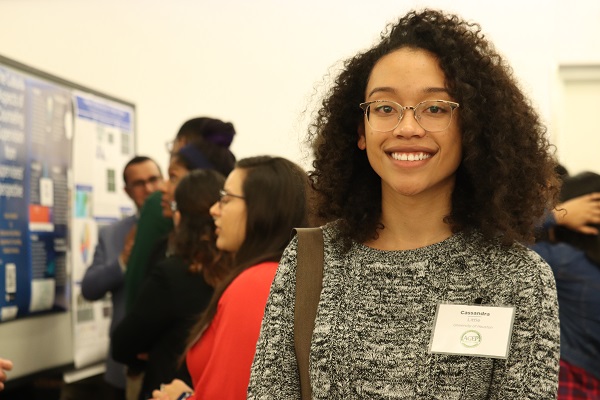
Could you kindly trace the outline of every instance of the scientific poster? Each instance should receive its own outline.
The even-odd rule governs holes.
[[[94,250],[96,246],[98,229],[103,225],[112,223],[134,212],[133,205],[123,191],[122,171],[126,163],[132,158],[134,153],[133,128],[133,108],[83,93],[76,93],[74,97],[74,128],[77,133],[73,141],[74,150],[73,169],[74,188],[73,195],[73,217],[71,241],[72,257],[73,296],[72,300],[75,349],[75,367],[81,367],[104,359],[108,350],[109,338],[108,333],[112,312],[110,297],[94,302],[87,302],[81,294],[81,282],[86,270],[92,263]]]
[[[0,337],[11,332],[11,339],[16,349],[36,347],[36,358],[22,357],[20,350],[4,349],[17,365],[26,367],[29,372],[75,364],[77,368],[102,361],[107,354],[112,306],[110,295],[92,303],[82,298],[80,285],[86,269],[92,263],[99,228],[134,212],[134,206],[123,190],[122,169],[135,153],[135,107],[131,104],[36,70],[0,56]],[[38,316],[51,323],[60,323],[60,329],[32,330]],[[43,342],[44,346],[34,345]]]
[[[0,291],[3,295],[0,299],[0,321],[5,321],[35,313],[50,311],[65,311],[69,306],[68,300],[70,285],[67,278],[68,181],[71,161],[72,102],[70,93],[67,89],[0,66],[0,142],[2,146],[0,153],[0,209],[2,213],[0,220]]]

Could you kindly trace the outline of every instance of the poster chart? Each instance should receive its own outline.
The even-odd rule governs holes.
[[[110,297],[94,302],[85,301],[81,293],[81,281],[87,268],[92,264],[98,229],[103,225],[112,223],[134,212],[133,206],[123,191],[122,170],[134,153],[134,141],[133,108],[84,93],[74,93],[74,127],[77,134],[74,138],[73,175],[74,184],[73,197],[73,222],[71,235],[73,291],[73,319],[75,350],[75,367],[81,367],[104,359],[108,351],[109,341],[109,328],[112,311]]]
[[[72,359],[76,369],[104,360],[108,350],[109,328],[112,312],[110,293],[103,299],[93,302],[85,300],[81,294],[81,280],[93,259],[99,228],[135,212],[134,205],[125,193],[122,172],[125,165],[135,154],[135,106],[131,104],[36,70],[0,56],[0,337],[6,332],[19,332],[10,336],[15,344],[9,353],[17,366],[28,365],[28,371],[34,371],[27,348],[32,341],[42,341],[48,344],[35,357],[44,360],[43,368],[64,366],[71,353],[66,354],[64,349],[70,347],[71,338],[66,338],[65,331],[72,332]],[[33,317],[43,315],[57,321],[69,321],[70,325],[64,329],[51,329],[33,332],[27,329]],[[61,343],[62,354],[54,354],[52,343]],[[59,336],[51,336],[58,332],[64,332]]]
[[[68,179],[71,162],[72,105],[69,90],[0,66],[0,199],[0,321],[7,321],[34,313],[65,310],[69,307],[68,298],[70,283],[67,278]]]

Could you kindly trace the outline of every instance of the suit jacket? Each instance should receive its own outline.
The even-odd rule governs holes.
[[[114,358],[136,369],[144,368],[145,374],[140,399],[150,399],[152,390],[157,389],[161,383],[168,383],[175,378],[179,378],[191,385],[191,379],[185,365],[179,366],[178,362],[185,348],[190,328],[198,321],[199,315],[209,303],[213,290],[205,281],[202,274],[193,274],[188,271],[188,265],[178,257],[170,257],[157,263],[143,282],[132,308],[112,334],[112,349]],[[148,353],[148,360],[145,365],[136,357],[140,353]]]
[[[86,271],[81,284],[82,294],[86,299],[91,301],[101,299],[110,291],[112,298],[113,312],[110,329],[111,333],[123,318],[125,314],[125,297],[124,274],[119,264],[118,257],[123,249],[127,235],[136,223],[137,216],[132,216],[100,229],[93,261],[91,265]],[[114,361],[110,350],[106,360],[106,367],[105,380],[114,386],[123,389],[125,388],[125,366]]]

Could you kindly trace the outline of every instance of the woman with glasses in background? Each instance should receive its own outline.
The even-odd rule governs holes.
[[[534,228],[557,193],[555,166],[541,122],[504,61],[482,34],[479,26],[457,16],[433,10],[407,13],[383,33],[379,43],[349,59],[322,103],[311,130],[315,160],[310,174],[316,194],[318,216],[328,222],[323,228],[325,256],[322,286],[310,349],[309,378],[312,399],[550,399],[556,397],[559,339],[555,283],[547,263],[519,242],[533,240]],[[252,368],[248,399],[299,399],[301,388],[294,350],[294,312],[298,242],[294,239],[286,250],[273,283]]]
[[[245,399],[250,374],[250,370],[269,289],[283,251],[290,239],[293,228],[308,226],[308,208],[307,203],[308,177],[300,167],[284,158],[264,156],[241,159],[227,178],[219,201],[212,206],[211,214],[215,220],[218,249],[233,255],[234,265],[232,274],[217,288],[209,306],[191,333],[186,354],[187,364],[193,380],[193,389],[179,379],[153,392],[153,399],[183,399],[222,400]]]
[[[170,242],[170,251],[168,256],[155,264],[143,282],[132,308],[112,334],[113,354],[115,359],[145,372],[140,399],[148,399],[153,389],[163,382],[178,378],[191,383],[186,367],[178,365],[178,359],[185,346],[186,338],[196,316],[206,308],[213,293],[213,289],[229,272],[229,258],[216,249],[214,225],[209,209],[219,198],[219,191],[223,186],[225,179],[218,171],[204,169],[190,171],[186,170],[184,176],[178,176],[177,181],[166,186],[175,188],[173,201],[169,201],[169,214],[174,220],[175,230]],[[173,176],[174,172],[171,167],[169,175]]]

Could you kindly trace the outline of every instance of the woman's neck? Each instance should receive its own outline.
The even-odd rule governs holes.
[[[364,243],[368,246],[383,250],[408,250],[427,246],[444,240],[452,235],[451,227],[443,220],[451,212],[450,198],[442,196],[424,199],[417,196],[411,197],[395,196],[382,201],[382,209],[381,222],[384,228],[379,230],[377,239]]]

